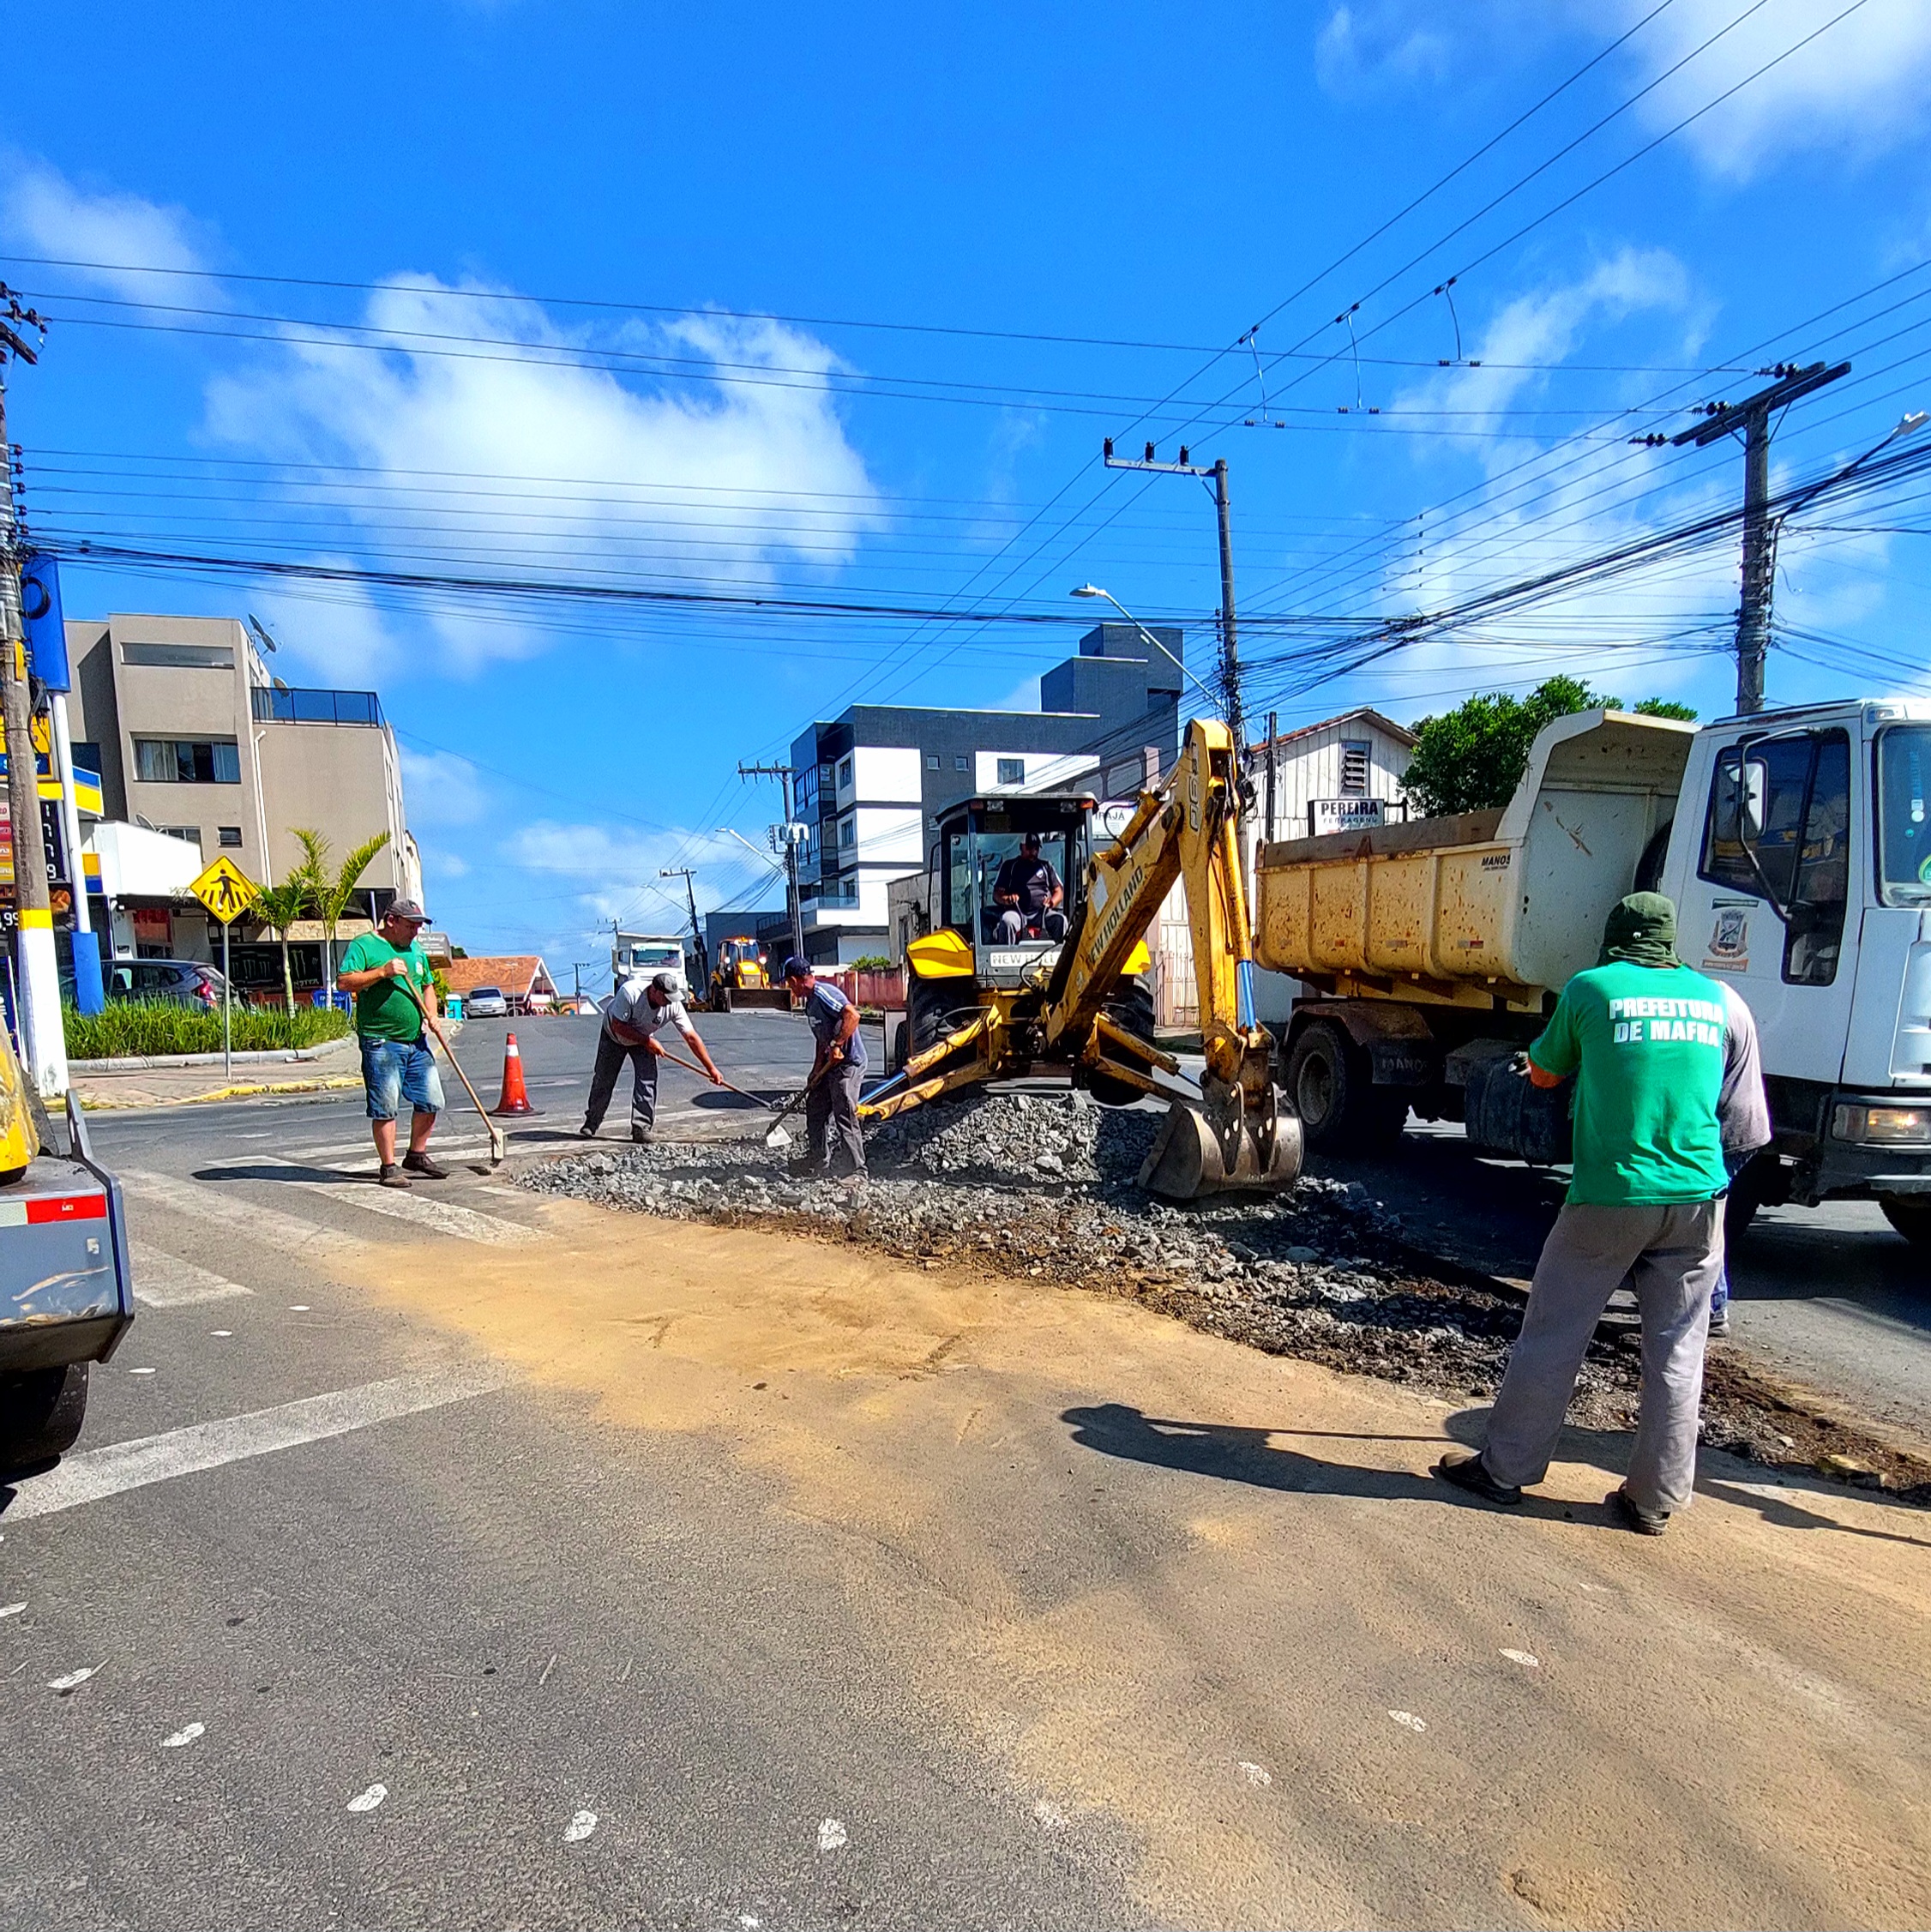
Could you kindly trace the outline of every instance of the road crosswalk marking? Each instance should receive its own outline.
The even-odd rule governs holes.
[[[452,1404],[505,1387],[515,1378],[502,1365],[487,1363],[428,1370],[68,1455],[56,1469],[20,1487],[8,1509],[8,1523],[58,1512],[147,1485],[364,1428],[373,1423]]]
[[[220,1189],[180,1177],[133,1169],[122,1169],[117,1175],[124,1190],[135,1198],[199,1222],[212,1223],[246,1237],[254,1247],[279,1247],[297,1253],[360,1249],[368,1244],[366,1237],[263,1206]]]
[[[539,1239],[538,1231],[521,1224],[427,1196],[421,1192],[383,1191],[365,1180],[344,1173],[337,1181],[304,1183],[334,1199],[342,1199],[357,1207],[402,1220],[436,1233],[484,1244],[514,1245]]]
[[[135,1298],[153,1307],[173,1307],[253,1295],[253,1290],[141,1241],[132,1243]]]

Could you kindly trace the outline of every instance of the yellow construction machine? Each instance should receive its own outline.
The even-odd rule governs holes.
[[[1094,852],[1095,800],[1079,793],[966,799],[941,818],[927,884],[931,931],[907,945],[907,1013],[899,1071],[859,1108],[862,1120],[880,1121],[962,1086],[1057,1063],[1104,1104],[1126,1104],[1150,1094],[1175,1102],[1140,1175],[1140,1185],[1172,1199],[1188,1199],[1230,1188],[1290,1186],[1302,1167],[1301,1126],[1274,1084],[1272,1036],[1254,1020],[1251,930],[1237,845],[1236,755],[1230,730],[1217,719],[1190,723],[1179,761],[1158,791],[1144,792],[1117,835]],[[1180,1080],[1180,1062],[1152,1044],[1151,1001],[1140,978],[1149,964],[1146,937],[1173,885],[1185,882],[1206,1062],[1197,1091]],[[1030,868],[1043,858],[1061,883],[1057,905],[1017,902],[1011,888],[1022,852]]]
[[[722,940],[708,986],[708,1003],[713,1012],[724,1013],[749,1008],[789,1009],[790,996],[782,984],[772,984],[766,950],[753,938],[740,936]]]

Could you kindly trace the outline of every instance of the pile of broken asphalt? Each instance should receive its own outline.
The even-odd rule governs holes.
[[[1135,1177],[1162,1121],[1157,1112],[1101,1109],[1083,1093],[996,1093],[929,1105],[885,1122],[868,1135],[868,1183],[794,1177],[762,1141],[677,1142],[564,1156],[525,1171],[522,1185],[586,1202],[720,1225],[755,1225],[866,1245],[920,1266],[959,1264],[1133,1298],[1208,1332],[1272,1352],[1397,1382],[1462,1404],[1492,1400],[1521,1318],[1519,1294],[1411,1247],[1397,1215],[1361,1185],[1307,1174],[1286,1194],[1229,1193],[1178,1207],[1142,1194]],[[1805,1407],[1717,1352],[1711,1356],[1702,1429],[1705,1445],[1772,1466],[1814,1467],[1824,1456],[1845,1457],[1908,1500],[1931,1505],[1931,1469]],[[1633,1332],[1602,1334],[1591,1344],[1568,1415],[1573,1425],[1609,1430],[1633,1426],[1639,1377],[1638,1337]]]

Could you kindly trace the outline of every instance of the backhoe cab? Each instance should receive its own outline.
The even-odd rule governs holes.
[[[929,859],[928,900],[935,930],[907,946],[907,1018],[897,1075],[859,1109],[862,1119],[880,1120],[965,1086],[1057,1063],[1104,1105],[1124,1105],[1152,1094],[1176,1103],[1140,1176],[1140,1185],[1179,1200],[1228,1188],[1291,1185],[1302,1164],[1298,1121],[1278,1104],[1269,1034],[1253,1018],[1251,937],[1235,833],[1236,778],[1230,733],[1217,720],[1191,723],[1180,760],[1158,791],[1144,792],[1117,838],[1095,837],[1097,800],[1086,793],[967,799],[942,817]],[[1173,884],[1186,882],[1206,1062],[1197,1092],[1179,1083],[1180,1063],[1154,1045],[1146,936]]]

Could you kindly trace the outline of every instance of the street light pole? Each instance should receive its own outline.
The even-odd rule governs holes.
[[[1221,599],[1219,619],[1221,709],[1232,731],[1237,757],[1244,749],[1231,541],[1228,466],[1224,457],[1206,466],[1192,465],[1188,448],[1182,446],[1177,463],[1164,463],[1155,460],[1153,442],[1146,443],[1144,458],[1136,460],[1115,456],[1113,439],[1106,438],[1102,457],[1105,468],[1210,478],[1217,513]]]
[[[27,1076],[44,1098],[64,1093],[68,1077],[57,967],[25,658],[25,629],[20,596],[20,557],[15,529],[10,450],[6,430],[4,373],[9,358],[37,363],[38,351],[5,322],[0,322],[0,723],[4,723],[15,910],[17,922],[16,1020]],[[1,284],[0,299],[10,321],[39,323]]]

